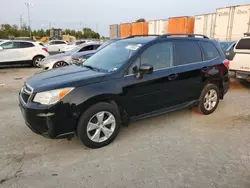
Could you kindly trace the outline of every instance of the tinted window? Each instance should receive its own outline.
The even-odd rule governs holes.
[[[20,44],[19,48],[26,48],[33,47],[35,46],[31,43],[25,42],[19,42],[19,46]]]
[[[192,63],[201,62],[202,60],[202,55],[201,50],[197,42],[195,41],[175,41],[175,45],[176,63],[178,65],[183,65]]]
[[[240,49],[249,50],[250,48],[250,38],[244,38],[246,39],[241,39],[238,43],[236,47],[236,49]]]
[[[199,42],[204,52],[205,58],[205,60],[210,60],[215,58],[219,56],[219,53],[217,49],[214,44],[210,42],[205,42],[201,41]]]
[[[38,44],[44,47],[44,44],[42,43],[40,43]]]
[[[82,48],[79,52],[87,51],[92,50],[94,50],[94,45],[88,45],[90,46],[86,46]]]
[[[54,44],[65,44],[65,42],[63,41],[54,41]]]
[[[79,45],[85,43],[87,41],[79,41],[75,42],[75,45]]]
[[[94,45],[94,50],[95,50],[101,46],[99,45]]]
[[[151,46],[144,51],[141,56],[141,64],[149,64],[153,66],[154,70],[155,70],[172,66],[173,64],[173,43],[171,42],[160,42],[162,43],[157,43]]]

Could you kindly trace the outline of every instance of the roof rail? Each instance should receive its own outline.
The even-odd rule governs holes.
[[[208,40],[208,37],[204,35],[200,34],[194,34],[180,33],[168,33],[170,34],[165,34],[158,37],[161,38],[176,36],[181,36],[194,37],[195,39],[196,36],[199,37],[207,38]]]
[[[138,37],[142,37],[155,36],[157,37],[161,35],[131,35],[131,36],[124,38],[126,39]]]
[[[250,36],[250,33],[244,33],[244,36]]]

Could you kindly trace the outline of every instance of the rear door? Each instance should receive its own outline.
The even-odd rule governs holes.
[[[176,39],[174,43],[175,45],[174,47],[175,51],[175,66],[177,66],[176,72],[177,76],[176,81],[176,85],[178,85],[178,87],[175,92],[176,99],[180,104],[199,99],[200,94],[203,87],[203,82],[202,77],[201,70],[206,67],[205,63],[203,61],[202,52],[200,47],[197,41],[196,40],[182,39]]]
[[[23,61],[32,60],[32,59],[34,56],[35,51],[35,47],[33,43],[29,42],[18,42],[19,44],[18,46],[20,47],[17,49],[19,56],[20,61]]]
[[[247,71],[247,72],[250,71],[250,38],[242,38],[236,45],[234,50],[235,54],[235,56],[233,60],[231,61],[230,66],[230,70]]]

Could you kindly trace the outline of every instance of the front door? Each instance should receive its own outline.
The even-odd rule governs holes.
[[[143,114],[149,113],[168,107],[176,105],[177,98],[175,96],[176,89],[178,89],[175,83],[176,76],[175,78],[176,67],[173,66],[173,43],[164,41],[159,43],[159,42],[152,45],[147,48],[129,69],[126,76],[124,77],[126,85],[124,86],[123,91],[125,100],[124,105],[130,116],[137,116]],[[154,70],[152,74],[144,75],[141,79],[137,79],[133,71],[141,65],[139,64],[149,64],[153,66]]]
[[[6,42],[2,44],[1,45],[2,49],[3,48],[0,52],[0,65],[10,64],[8,63],[13,62],[19,61],[19,58],[18,47],[15,42],[9,41],[10,42]]]

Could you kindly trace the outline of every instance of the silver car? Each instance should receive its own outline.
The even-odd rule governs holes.
[[[66,66],[72,63],[71,58],[72,60],[72,55],[76,54],[81,52],[88,51],[96,50],[101,44],[97,43],[93,43],[89,44],[82,44],[77,46],[73,49],[72,50],[65,53],[60,54],[52,55],[48,57],[43,59],[40,63],[39,66],[45,70],[47,70],[60,67]]]

